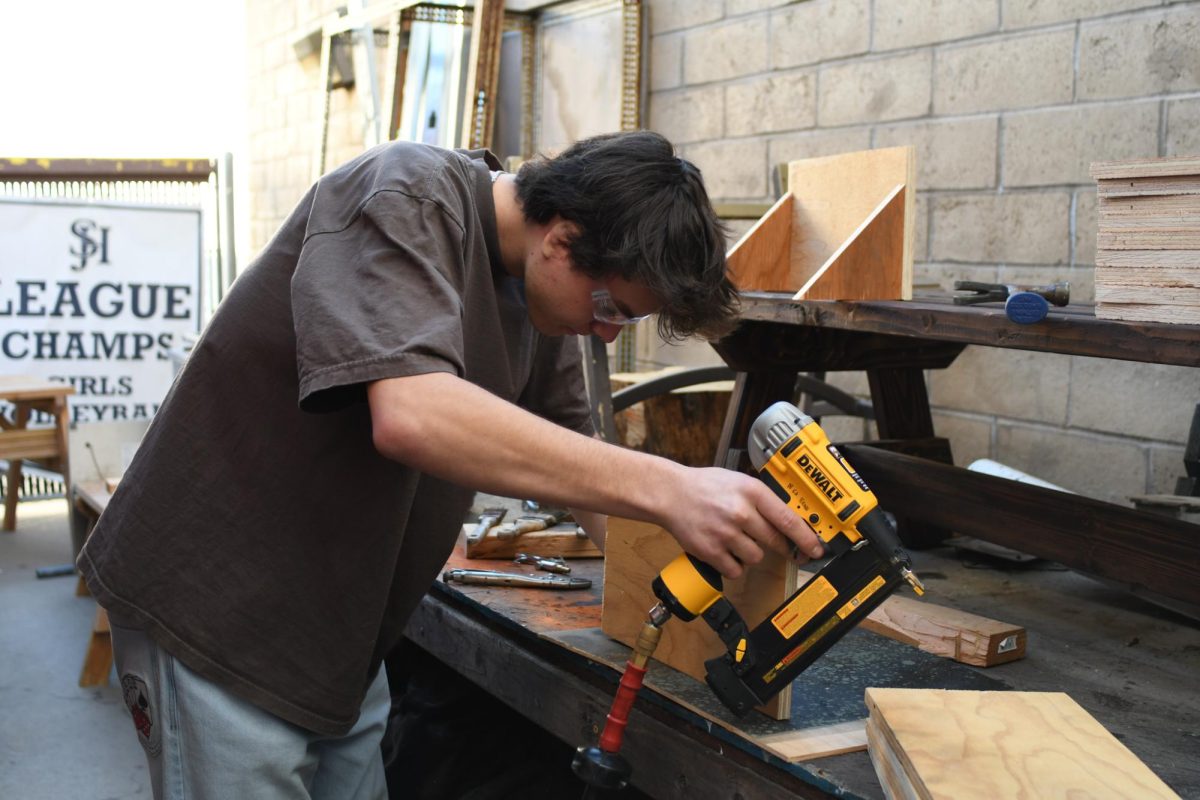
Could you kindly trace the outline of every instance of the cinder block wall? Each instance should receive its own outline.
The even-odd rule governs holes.
[[[1092,160],[1200,154],[1200,2],[1119,0],[647,0],[649,91],[646,125],[667,135],[703,170],[712,195],[719,201],[771,201],[771,169],[792,159],[909,143],[918,150],[916,281],[922,290],[949,290],[956,279],[1027,283],[1070,280],[1075,301],[1091,301],[1097,200],[1087,169]],[[1182,470],[1183,444],[1194,406],[1200,399],[1200,370],[970,347],[951,368],[928,375],[937,432],[951,438],[957,464],[988,456],[1087,495],[1124,503],[1130,494],[1171,491]],[[297,58],[291,42],[339,4],[334,0],[248,0],[251,230],[253,248],[261,247],[311,183],[321,109],[319,60]],[[334,92],[329,163],[336,164],[362,148],[354,116],[355,94]],[[643,327],[638,354],[644,367],[717,362],[707,345],[648,346],[652,330]],[[827,419],[836,437],[861,438],[860,422]],[[844,374],[834,382],[865,395],[862,375]]]
[[[922,291],[949,291],[956,279],[1011,283],[1071,282],[1073,300],[1092,301],[1097,197],[1087,167],[1094,160],[1200,154],[1200,2],[1168,3],[1118,0],[650,0],[651,61],[649,125],[673,139],[702,169],[713,196],[724,201],[771,201],[771,169],[780,162],[867,148],[912,144],[919,154],[915,281]],[[972,347],[950,368],[927,375],[937,432],[951,438],[957,464],[990,457],[1080,493],[1123,503],[1134,493],[1171,492],[1182,469],[1182,446],[1200,390],[1200,370]],[[707,353],[695,347],[644,351],[648,361],[705,362]],[[826,424],[844,439],[862,437],[862,423],[831,417]],[[863,376],[831,376],[836,384],[866,395]]]

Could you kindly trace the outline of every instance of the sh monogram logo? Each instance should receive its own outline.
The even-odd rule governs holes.
[[[68,251],[79,259],[79,263],[70,265],[71,270],[80,271],[86,268],[90,260],[95,256],[99,255],[99,263],[108,265],[108,227],[100,227],[92,220],[80,219],[71,224],[70,232],[79,239],[78,249],[72,248]],[[99,240],[93,238],[97,231]]]

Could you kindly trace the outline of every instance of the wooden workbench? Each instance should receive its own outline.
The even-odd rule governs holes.
[[[794,686],[795,728],[817,723],[866,685],[1066,691],[1184,797],[1200,796],[1200,765],[1195,758],[1195,737],[1200,729],[1200,699],[1187,678],[1200,673],[1200,630],[1169,612],[1045,562],[1021,566],[966,562],[949,546],[916,552],[913,559],[935,602],[997,616],[1028,628],[1031,648],[1025,659],[984,670],[959,664],[856,630],[801,676]],[[407,636],[446,664],[568,744],[594,743],[603,725],[628,650],[599,634],[603,561],[596,560],[571,561],[575,575],[593,579],[592,590],[561,592],[438,584],[426,595],[409,625]],[[654,662],[632,714],[622,752],[633,764],[633,785],[652,797],[686,800],[804,797],[882,798],[882,792],[866,753],[858,751],[790,764],[770,752],[783,724],[754,713],[744,722],[726,714],[704,685]],[[504,562],[468,561],[456,554],[446,567],[518,569]]]
[[[738,376],[718,449],[717,464],[747,471],[746,440],[755,417],[772,402],[791,398],[797,373],[854,370],[866,371],[880,440],[838,445],[879,496],[880,503],[901,520],[901,536],[911,547],[934,546],[952,531],[1053,560],[1200,619],[1200,526],[1082,497],[954,468],[948,440],[935,436],[923,371],[948,367],[967,345],[975,345],[1193,367],[1200,367],[1200,326],[1097,320],[1089,306],[1054,309],[1043,322],[1025,325],[1010,322],[1000,307],[956,306],[947,298],[906,301],[796,301],[784,293],[744,292],[741,327],[715,347]]]

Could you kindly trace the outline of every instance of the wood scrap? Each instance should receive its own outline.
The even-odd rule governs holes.
[[[870,716],[867,727],[868,747],[881,782],[890,797],[956,800],[1008,798],[1115,797],[1143,800],[1178,797],[1170,788],[1096,720],[1066,694],[1049,692],[996,692],[869,688],[865,694]]]
[[[510,539],[501,539],[496,536],[494,529],[475,542],[467,543],[466,535],[474,526],[464,524],[461,533],[465,556],[470,559],[512,559],[519,553],[550,557],[579,558],[600,558],[604,555],[587,537],[578,535],[576,523],[561,523],[547,530],[527,532]]]

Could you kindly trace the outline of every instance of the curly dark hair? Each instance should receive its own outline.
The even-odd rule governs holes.
[[[576,224],[580,231],[569,244],[574,266],[598,281],[616,276],[643,283],[664,303],[657,317],[659,334],[669,341],[696,335],[717,339],[733,327],[737,309],[737,291],[726,275],[724,226],[713,211],[698,168],[675,155],[673,144],[659,134],[645,130],[601,135],[580,140],[553,158],[541,157],[523,164],[516,177],[517,195],[526,218],[542,225],[557,216]]]

